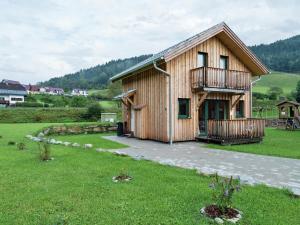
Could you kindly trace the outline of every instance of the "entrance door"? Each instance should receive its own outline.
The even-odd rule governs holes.
[[[229,101],[227,100],[205,100],[203,104],[200,106],[199,111],[199,128],[200,136],[204,136],[207,135],[207,121],[211,119],[217,119],[224,120],[228,118],[230,116],[228,115],[229,109]]]

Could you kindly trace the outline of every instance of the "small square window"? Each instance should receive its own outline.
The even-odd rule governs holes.
[[[179,106],[178,117],[179,118],[181,119],[190,118],[190,99],[186,98],[179,98],[178,101]]]

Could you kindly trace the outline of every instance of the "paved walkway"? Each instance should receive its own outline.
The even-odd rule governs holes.
[[[263,183],[269,186],[284,188],[288,188],[298,195],[300,195],[300,160],[243,153],[204,148],[204,144],[197,142],[188,142],[176,143],[171,146],[163,143],[152,141],[140,140],[132,138],[109,136],[108,139],[129,145],[131,147],[119,150],[135,158],[142,158],[158,162],[164,164],[187,168],[193,168],[205,174],[211,174],[217,172],[222,176],[239,176],[244,183],[253,184]]]

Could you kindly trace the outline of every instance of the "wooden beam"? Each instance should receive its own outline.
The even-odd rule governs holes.
[[[122,97],[121,101],[127,108],[128,106],[128,104],[127,104],[125,99],[123,98]]]
[[[204,92],[200,98],[199,99],[197,106],[198,109],[202,104],[206,98],[208,94],[208,92]]]
[[[130,104],[134,106],[134,104],[130,98],[127,98],[127,100]]]
[[[235,100],[231,106],[231,109],[234,109],[232,108],[236,106],[236,105],[240,100],[243,96],[243,94],[240,94],[238,98]]]

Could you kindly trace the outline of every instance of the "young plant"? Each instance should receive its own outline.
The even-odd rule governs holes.
[[[18,151],[19,150],[25,150],[26,146],[25,143],[21,142],[17,144]]]
[[[51,146],[48,142],[44,141],[42,142],[41,142],[37,145],[39,145],[40,155],[40,160],[45,161],[52,160],[51,153]]]
[[[222,212],[224,214],[227,209],[232,208],[232,198],[235,191],[240,191],[240,180],[239,178],[235,180],[232,177],[228,178],[220,178],[217,173],[216,173],[209,187],[213,190],[212,194],[212,198],[215,203]]]

